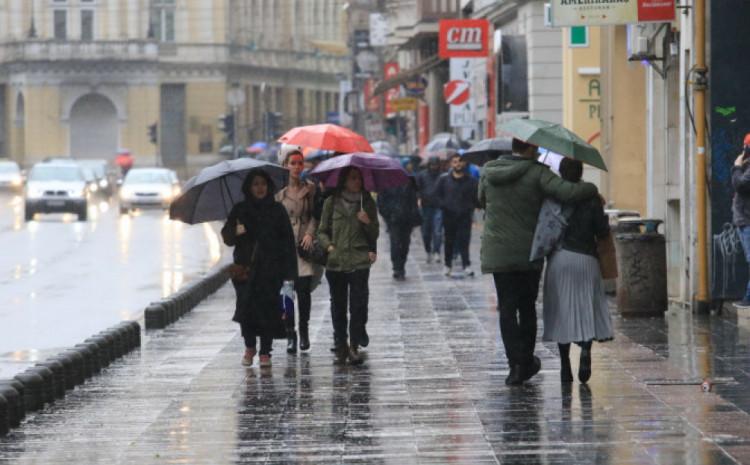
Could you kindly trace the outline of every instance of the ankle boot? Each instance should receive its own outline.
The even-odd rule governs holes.
[[[587,383],[591,376],[592,371],[591,368],[591,340],[581,346],[580,360],[579,365],[578,377],[581,383]]]
[[[562,383],[570,383],[574,381],[569,357],[570,344],[558,344],[560,355],[561,364],[560,377]]]
[[[287,354],[295,354],[297,351],[297,335],[296,331],[292,330],[287,330]]]
[[[299,331],[299,349],[303,351],[309,350],[310,346],[309,334],[308,327],[305,323],[305,325],[300,324]]]

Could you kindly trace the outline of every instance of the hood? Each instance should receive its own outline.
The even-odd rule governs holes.
[[[27,181],[27,187],[31,189],[42,190],[81,190],[85,188],[86,184],[84,181]]]
[[[507,184],[514,182],[526,174],[526,173],[533,165],[540,165],[537,161],[514,156],[503,156],[495,160],[491,161],[484,165],[483,170],[484,176],[490,184],[497,185]]]

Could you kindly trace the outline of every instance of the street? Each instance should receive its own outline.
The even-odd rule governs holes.
[[[169,220],[163,210],[146,210],[123,216],[118,215],[116,200],[106,201],[99,199],[89,207],[89,222],[78,222],[72,214],[37,215],[35,221],[24,223],[22,198],[4,193],[0,198],[0,242],[2,246],[0,257],[0,378],[7,378],[60,349],[77,343],[103,329],[122,320],[138,319],[149,302],[170,294],[214,265],[221,257],[220,239],[210,225],[189,226]]]

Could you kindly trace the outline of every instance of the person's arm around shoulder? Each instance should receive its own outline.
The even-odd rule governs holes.
[[[332,224],[332,218],[334,206],[334,195],[330,195],[323,204],[320,222],[318,227],[317,234],[318,239],[322,247],[326,250],[330,252],[334,246],[332,241],[333,237]]]
[[[540,164],[537,169],[541,170],[539,178],[539,186],[544,195],[552,197],[563,203],[575,202],[587,199],[596,196],[598,192],[597,188],[594,184],[586,182],[573,183],[565,180],[555,174],[547,167]]]

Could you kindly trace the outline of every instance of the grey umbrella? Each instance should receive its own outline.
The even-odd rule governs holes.
[[[427,153],[434,152],[438,152],[442,150],[451,149],[456,150],[468,148],[469,144],[465,141],[459,139],[455,134],[446,132],[435,134],[428,144],[424,148],[423,152]]]
[[[199,174],[188,180],[184,187],[183,192],[170,206],[170,218],[190,224],[212,221],[217,221],[226,219],[233,206],[244,199],[244,195],[241,191],[241,187],[248,172],[256,168],[261,169],[269,174],[278,190],[286,184],[288,177],[288,170],[276,164],[248,158],[241,158],[221,162],[203,169]]]
[[[482,165],[487,162],[496,159],[499,155],[512,153],[512,138],[501,138],[495,138],[485,139],[476,143],[464,153],[463,158],[468,162],[478,165]]]

